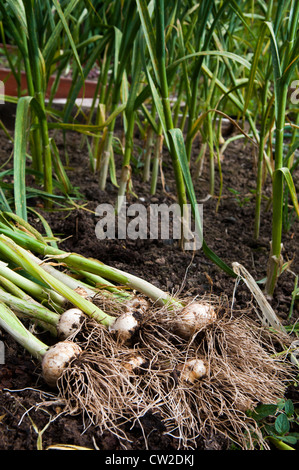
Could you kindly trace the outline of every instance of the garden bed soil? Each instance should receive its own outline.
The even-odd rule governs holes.
[[[99,189],[98,176],[91,173],[86,145],[81,146],[82,136],[69,133],[67,137],[67,149],[70,160],[68,174],[73,185],[78,188],[79,198],[75,200],[77,206],[65,211],[45,212],[42,201],[38,199],[28,201],[48,220],[54,234],[61,236],[63,249],[97,259],[107,264],[144,278],[163,290],[184,295],[201,295],[208,292],[218,296],[224,295],[230,300],[234,297],[234,315],[255,303],[251,294],[241,281],[234,294],[235,281],[213,264],[200,249],[195,252],[181,250],[175,240],[98,240],[95,234],[95,228],[99,219],[94,212],[100,203],[115,203],[117,190],[109,180],[105,192]],[[59,406],[50,408],[36,408],[36,404],[41,402],[53,391],[47,388],[40,376],[39,364],[2,331],[0,336],[5,345],[5,364],[0,366],[0,450],[33,450],[37,448],[38,437],[37,430],[42,433],[42,449],[58,444],[84,446],[91,449],[112,450],[141,450],[145,449],[169,451],[177,449],[177,442],[165,433],[162,424],[156,416],[146,415],[142,423],[143,429],[137,424],[127,432],[131,440],[123,443],[106,431],[102,436],[98,429],[92,426],[85,430],[80,416],[65,416]],[[204,164],[203,172],[196,184],[197,201],[203,201],[204,236],[207,243],[226,263],[239,262],[258,280],[265,278],[271,234],[271,208],[267,210],[267,200],[263,202],[261,233],[257,242],[253,237],[255,176],[256,172],[256,151],[251,143],[244,144],[243,140],[228,145],[222,162],[223,182],[223,192],[221,202],[216,213],[217,198],[209,198],[208,159]],[[163,170],[165,181],[165,187],[159,181],[156,194],[150,197],[150,184],[142,182],[142,174],[133,168],[133,188],[135,195],[127,196],[128,202],[139,202],[147,206],[151,203],[174,203],[175,185],[168,154],[165,149]],[[287,323],[294,283],[294,275],[288,271],[281,275],[271,305],[283,323]],[[287,232],[283,232],[284,260],[292,260],[291,271],[298,274],[299,268],[298,223],[296,220]],[[211,435],[209,439],[198,439],[198,449],[227,450],[231,444],[220,435]],[[2,166],[11,154],[12,146],[1,130],[0,141],[0,161]],[[42,226],[36,217],[31,216],[30,222],[42,231]],[[271,197],[271,187],[267,179],[264,196]],[[56,136],[58,146],[63,157],[63,138]],[[6,123],[13,129],[13,118],[6,112]],[[219,172],[216,168],[216,195],[219,190]],[[292,322],[298,319],[298,305],[295,305]],[[198,155],[199,143],[195,141],[193,159]],[[291,398],[298,402],[298,393],[294,392]],[[28,185],[33,183],[28,176]],[[234,195],[228,188],[235,190]]]

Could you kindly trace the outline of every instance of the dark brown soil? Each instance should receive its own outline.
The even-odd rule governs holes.
[[[74,187],[78,188],[80,195],[75,201],[80,207],[50,213],[43,210],[42,201],[37,198],[28,202],[46,217],[54,233],[60,235],[65,240],[60,244],[63,249],[98,259],[105,263],[137,275],[170,292],[195,295],[210,292],[216,295],[224,294],[231,300],[236,282],[213,264],[200,249],[194,253],[189,251],[183,252],[174,240],[97,240],[95,233],[95,226],[99,219],[94,214],[96,207],[103,202],[114,204],[118,191],[109,180],[106,191],[100,191],[97,176],[90,172],[86,145],[81,146],[81,137],[75,134],[67,134],[67,149],[70,160],[68,174]],[[54,393],[46,387],[41,378],[39,366],[27,353],[3,332],[0,337],[5,343],[5,364],[0,366],[0,450],[37,449],[38,431],[42,438],[42,449],[58,443],[107,450],[120,450],[125,446],[129,450],[141,450],[146,447],[141,427],[137,425],[127,433],[133,440],[121,444],[116,437],[107,433],[103,435],[93,426],[84,431],[81,416],[59,416],[59,405],[55,408],[43,408],[36,409],[35,405],[47,398],[47,393]],[[261,225],[261,234],[258,241],[253,240],[255,172],[255,151],[250,143],[233,143],[228,146],[222,164],[224,187],[221,202],[216,213],[217,198],[211,198],[204,202],[204,236],[207,243],[226,263],[239,262],[258,280],[265,278],[271,235],[271,211],[264,201]],[[138,198],[128,196],[129,202],[141,202],[146,205],[153,203],[173,203],[175,193],[173,176],[168,156],[165,150],[164,176],[166,185],[163,189],[160,178],[156,195],[150,196],[149,184],[143,182],[141,173],[134,167],[133,176],[133,189]],[[156,416],[145,416],[143,424],[149,450],[176,450],[177,443],[163,433],[163,427]],[[271,305],[285,324],[291,304],[291,296],[294,286],[294,275],[286,271],[280,278]],[[294,222],[288,231],[283,234],[284,260],[292,260],[291,272],[299,274],[298,222]],[[220,436],[211,436],[209,440],[198,438],[198,449],[226,450],[230,443]],[[236,290],[235,313],[252,303],[252,295],[241,282]],[[196,183],[198,201],[205,200],[209,190],[208,173],[208,162],[206,161],[203,173]],[[6,162],[13,146],[1,132],[0,139],[0,161],[2,165]],[[272,195],[268,179],[265,185],[265,197]],[[63,157],[63,140],[58,135],[57,142]],[[30,221],[42,230],[37,218],[31,216]],[[298,305],[295,305],[292,322],[298,318]],[[219,189],[219,174],[216,168],[216,195]],[[198,151],[198,142],[194,143],[194,159]],[[230,192],[229,187],[238,192],[238,197]],[[6,122],[12,118],[8,112]],[[298,401],[298,393],[294,399]]]

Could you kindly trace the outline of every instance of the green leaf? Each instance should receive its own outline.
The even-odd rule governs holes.
[[[285,436],[281,437],[280,435],[279,437],[274,434],[273,436],[268,436],[268,439],[280,450],[287,450],[287,451],[291,450],[295,450],[294,448],[290,446],[285,442],[286,440]]]
[[[38,212],[34,209],[33,208],[29,208],[29,210],[35,214],[41,221],[43,225],[47,236],[50,240],[50,245],[57,249],[58,249],[58,246],[56,240],[54,236],[51,228],[46,219]],[[45,242],[44,240],[41,241]]]
[[[273,27],[271,22],[265,22],[265,24],[268,28],[270,32],[271,36],[271,51],[272,55],[273,69],[275,79],[275,83],[276,82],[280,79],[282,74],[281,67],[279,52],[275,34]]]
[[[275,429],[278,433],[279,435],[283,435],[290,431],[290,425],[289,421],[287,417],[284,413],[280,413],[282,414],[279,414],[275,421]]]
[[[294,435],[288,434],[290,435],[284,436],[280,436],[281,441],[285,442],[289,444],[294,445],[296,444],[298,440],[298,435],[297,437]]]
[[[179,64],[183,63],[182,62],[194,59],[197,57],[202,57],[206,56],[207,57],[212,56],[229,59],[244,66],[245,68],[250,69],[251,65],[249,61],[245,59],[241,56],[231,52],[227,51],[223,51],[207,50],[189,54],[174,61],[172,63],[168,68],[167,70],[170,71],[177,68]]]
[[[27,139],[27,135],[29,123],[30,97],[24,97],[19,100],[17,107],[14,140],[14,185],[15,207],[16,214],[25,220],[27,220],[26,195],[26,186],[25,177],[26,159]]]
[[[10,205],[9,204],[6,198],[5,194],[0,186],[0,206],[1,210],[6,211],[11,211]]]
[[[298,147],[299,149],[299,139],[296,139],[294,143],[290,146],[288,151],[285,157],[284,158],[283,164],[286,165],[287,165],[289,160],[297,149]]]
[[[138,10],[146,42],[151,60],[156,80],[159,81],[159,76],[157,62],[157,58],[155,53],[156,43],[155,31],[152,23],[149,8],[145,0],[136,0]]]
[[[255,77],[257,69],[261,54],[262,47],[264,42],[264,38],[266,30],[266,25],[264,25],[261,29],[260,35],[257,43],[256,46],[252,62],[248,84],[248,86],[246,92],[245,100],[244,105],[244,110],[243,112],[245,113],[249,105],[250,100],[253,92]]]
[[[78,55],[76,47],[70,31],[65,17],[62,9],[58,0],[53,0],[56,10],[62,23],[64,29],[69,41],[72,50],[74,55],[75,60],[79,69],[80,73],[82,77],[84,76],[83,71],[81,64],[80,59]]]
[[[61,36],[61,33],[63,29],[63,22],[59,21],[56,25],[45,45],[43,51],[42,49],[43,56],[46,62],[50,59],[53,52],[57,49],[57,45],[59,44]],[[67,20],[72,11],[75,7],[77,4],[79,0],[69,0],[68,4],[67,5],[64,10],[64,16],[65,20]]]
[[[116,117],[124,111],[126,107],[126,103],[123,103],[117,107],[109,116],[106,121],[99,125],[87,124],[66,123],[64,122],[49,122],[48,127],[50,129],[57,129],[73,131],[81,133],[90,135],[98,132],[109,125]]]
[[[75,105],[75,102],[78,97],[79,93],[81,89],[84,84],[84,80],[87,79],[88,74],[92,67],[93,67],[96,60],[100,55],[105,46],[105,41],[99,41],[97,45],[96,45],[91,53],[88,57],[88,59],[84,66],[84,77],[80,74],[76,82],[73,82],[71,89],[68,96],[63,115],[63,119],[66,123],[69,119],[72,111]]]
[[[185,61],[182,63],[183,73],[182,79],[184,80],[186,92],[188,106],[190,107],[190,100],[192,99],[192,95],[189,77],[188,74],[187,65]],[[184,39],[182,30],[182,26],[178,18],[177,22],[178,36],[178,42],[180,55],[182,55],[183,56],[186,49],[186,47],[184,43]]]
[[[7,2],[14,13],[20,24],[22,29],[23,29],[26,34],[28,33],[27,28],[27,24],[25,11],[24,6],[21,0],[7,0]]]
[[[114,43],[114,80],[116,80],[118,71],[119,59],[119,55],[122,38],[122,33],[119,29],[114,26],[114,34],[115,38]]]
[[[59,155],[59,151],[55,142],[53,138],[50,138],[49,143],[50,141],[50,145],[52,152],[52,159],[55,172],[56,175],[61,184],[64,189],[65,193],[67,194],[71,193],[72,189],[72,185],[69,179],[62,163]]]
[[[130,86],[126,109],[126,116],[134,112],[134,105],[141,81],[142,64],[141,57],[141,47],[139,46],[141,41],[140,38],[140,34],[139,34],[133,46],[132,63],[132,78]]]
[[[11,212],[5,212],[3,215],[6,217],[13,219],[13,220],[19,227],[23,227],[28,233],[32,234],[35,238],[43,243],[44,243],[44,241],[42,235],[33,227],[26,221],[17,215]]]
[[[148,69],[147,67],[147,75],[148,83],[149,83],[152,95],[155,106],[160,120],[164,135],[166,144],[169,149],[169,141],[167,131],[167,126],[163,107],[160,96],[159,97],[158,91],[152,78]]]

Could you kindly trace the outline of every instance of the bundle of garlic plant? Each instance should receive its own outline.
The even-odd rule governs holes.
[[[143,398],[138,385],[138,380],[134,380],[130,366],[133,357],[125,350],[115,350],[112,345],[109,351],[106,347],[104,352],[97,346],[91,345],[89,337],[78,342],[73,335],[62,341],[58,341],[50,346],[42,341],[27,328],[13,310],[4,303],[0,301],[0,326],[35,358],[40,362],[41,366],[42,377],[50,387],[57,387],[59,392],[56,398],[65,403],[65,412],[79,413],[88,418],[103,431],[107,430],[117,435],[121,439],[125,439],[126,435],[122,427],[129,421],[141,418],[153,404]],[[97,340],[99,340],[99,328],[97,323]]]
[[[19,317],[17,331],[22,329],[19,322],[25,318],[54,334],[54,345],[49,348],[39,343],[41,353],[37,353],[21,339],[21,344],[42,360],[43,375],[48,384],[57,387],[59,397],[64,400],[66,412],[83,414],[89,421],[126,439],[125,422],[139,420],[149,411],[156,413],[164,423],[165,431],[178,441],[178,447],[195,447],[199,436],[221,433],[245,448],[252,448],[257,444],[250,439],[254,433],[260,446],[266,446],[255,422],[245,412],[260,403],[273,403],[282,397],[292,374],[292,369],[285,355],[276,355],[276,346],[281,347],[287,340],[281,332],[274,333],[246,318],[232,318],[229,304],[216,297],[207,296],[201,299],[184,300],[175,298],[136,276],[109,267],[101,262],[58,249],[27,224],[13,225],[6,213],[5,222],[0,224],[0,253],[5,263],[0,263],[1,303],[14,312],[8,319]],[[46,351],[50,356],[70,342],[75,344],[75,354],[71,358],[62,352],[68,366],[58,367],[58,375],[51,379],[45,371]],[[65,319],[70,312],[71,316],[69,332]],[[10,330],[18,342],[21,336]],[[48,362],[56,365],[56,357]]]

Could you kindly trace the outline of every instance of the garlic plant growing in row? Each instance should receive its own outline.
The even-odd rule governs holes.
[[[12,262],[17,263],[31,275],[36,277],[40,281],[66,299],[71,304],[82,310],[86,315],[113,330],[122,331],[120,330],[132,331],[138,327],[138,321],[135,317],[136,310],[146,310],[147,306],[146,301],[140,301],[134,302],[133,298],[126,298],[122,299],[118,295],[106,292],[106,296],[108,295],[121,305],[123,305],[124,312],[117,318],[108,314],[95,305],[91,300],[96,296],[96,291],[85,284],[81,284],[66,274],[60,272],[51,267],[50,272],[48,272],[49,265],[36,263],[37,258],[33,257],[28,251],[18,245],[8,237],[0,234],[0,251],[2,255]],[[137,278],[128,275],[132,283],[143,286],[143,294],[147,288],[148,297],[167,305],[170,310],[174,310],[174,327],[179,335],[186,337],[191,336],[196,330],[196,328],[201,327],[216,319],[216,314],[212,306],[206,304],[196,303],[186,306],[178,300],[173,299],[149,283]],[[35,303],[29,303],[33,315],[37,318],[41,315],[41,320],[56,324],[58,315],[53,313],[52,317],[50,311],[44,307],[41,307],[42,313],[39,313],[39,309]],[[25,302],[17,299],[14,302],[15,309],[21,309]],[[2,297],[9,303],[13,301],[13,296],[8,294]],[[81,286],[81,294],[74,286]],[[177,315],[178,307],[180,307],[181,312]],[[160,298],[157,298],[157,292],[160,292]],[[2,299],[0,291],[0,300]],[[84,294],[82,297],[82,290]]]

